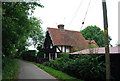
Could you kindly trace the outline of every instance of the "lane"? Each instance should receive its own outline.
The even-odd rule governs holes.
[[[20,60],[19,62],[20,64],[20,72],[18,76],[18,79],[57,79],[46,72],[39,68],[33,64],[25,62]]]

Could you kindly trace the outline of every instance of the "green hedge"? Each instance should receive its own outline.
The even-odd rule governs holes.
[[[67,62],[72,61],[72,59],[70,59],[68,54],[64,53],[59,55],[61,56],[60,57],[62,58],[57,58],[56,60],[52,60],[49,62],[44,63],[44,65],[49,66],[57,70],[65,71],[64,70],[64,69],[66,65]]]
[[[60,70],[67,73],[68,74],[83,80],[87,80],[86,81],[89,79],[90,80],[95,79],[99,80],[98,79],[100,80],[103,79],[101,80],[105,79],[105,64],[104,62],[99,59],[101,59],[101,55],[89,54],[82,54],[78,56],[80,57],[72,59],[70,59],[68,54],[68,57],[66,54],[62,54],[64,55],[60,58],[55,59],[57,60],[53,60],[44,64],[45,65],[51,67],[55,69]]]
[[[76,78],[69,75],[67,75],[67,74],[57,70],[51,68],[43,65],[41,64],[36,64],[36,65],[47,72],[61,81],[82,81],[84,80],[80,80]]]
[[[2,61],[2,78],[3,80],[1,81],[5,81],[6,79],[10,81],[11,80],[12,81],[12,79],[16,79],[17,76],[19,71],[19,66],[18,59],[14,59],[5,57]]]

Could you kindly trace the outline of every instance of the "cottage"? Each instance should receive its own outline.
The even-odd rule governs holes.
[[[97,47],[99,47],[97,43],[93,40],[86,40],[89,45],[89,47],[99,48]]]
[[[58,25],[58,28],[47,28],[46,37],[44,43],[44,49],[45,55],[44,53],[44,58],[47,58],[48,60],[55,59],[57,58],[59,53],[66,52],[70,52],[76,50],[82,50],[88,48],[89,44],[88,43],[79,31],[75,31],[67,30],[64,29],[64,25],[62,24]]]

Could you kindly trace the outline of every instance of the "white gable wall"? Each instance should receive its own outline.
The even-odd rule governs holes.
[[[56,48],[57,52],[60,52],[59,49],[63,52],[70,52],[70,47],[69,46],[58,46],[58,48]],[[59,49],[58,48],[59,48]]]
[[[59,49],[61,50],[61,46],[58,46],[58,48],[56,48],[57,52],[60,52]],[[58,48],[60,48],[58,49]]]

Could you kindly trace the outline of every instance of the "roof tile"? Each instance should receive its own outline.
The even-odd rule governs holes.
[[[54,45],[58,45],[56,46],[61,45],[71,46],[77,50],[84,49],[88,47],[88,43],[87,42],[80,32],[76,31],[67,30],[61,31],[59,29],[53,28],[48,28],[48,31],[51,37],[53,44]]]

